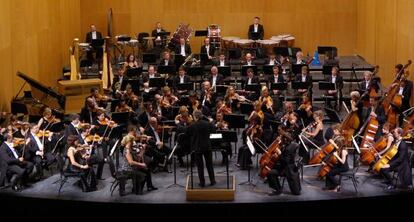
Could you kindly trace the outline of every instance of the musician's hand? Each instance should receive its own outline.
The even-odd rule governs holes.
[[[378,115],[374,112],[371,112],[370,115],[371,116],[376,118],[377,116]]]
[[[396,87],[398,84],[399,83],[394,83],[393,82],[392,87]]]
[[[389,164],[385,164],[382,168],[389,168],[391,166]]]
[[[25,142],[27,146],[29,144],[31,139],[29,138],[27,138]]]
[[[80,168],[84,169],[88,169],[89,167],[89,165],[82,165],[82,167]]]
[[[322,162],[322,165],[325,166],[327,164],[324,162]]]
[[[23,159],[25,158],[21,157],[19,158],[18,158],[20,162],[23,162],[25,160]]]
[[[139,130],[143,135],[145,130],[143,127],[139,127]]]
[[[276,149],[276,152],[279,156],[281,153],[280,149]]]

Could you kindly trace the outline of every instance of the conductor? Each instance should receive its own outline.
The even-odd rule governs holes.
[[[195,121],[189,128],[188,131],[192,148],[193,148],[195,159],[197,166],[200,184],[199,182],[199,187],[204,187],[205,185],[203,156],[206,163],[206,167],[209,175],[210,183],[212,185],[216,184],[212,162],[212,155],[210,138],[210,134],[214,132],[215,130],[213,125],[202,118],[203,116],[202,112],[198,110],[193,112],[193,116]]]

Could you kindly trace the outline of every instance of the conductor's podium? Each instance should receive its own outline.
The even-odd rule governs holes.
[[[189,174],[187,178],[186,189],[186,199],[189,201],[233,201],[235,196],[235,176],[233,175],[228,177],[226,176],[217,176],[217,174],[215,178],[217,183],[213,186],[209,186],[209,179],[207,176],[205,179],[206,183],[206,187],[201,187],[197,184],[199,184],[199,179],[197,175],[194,175],[193,180],[193,187],[191,181],[191,177]]]
[[[90,96],[90,89],[94,88],[98,89],[101,94],[103,90],[102,81],[103,80],[95,78],[97,79],[70,80],[63,80],[58,82],[58,87],[59,93],[66,97],[65,114],[74,113],[79,113],[84,105],[86,97]]]

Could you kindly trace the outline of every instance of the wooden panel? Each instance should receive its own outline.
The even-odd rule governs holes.
[[[80,35],[80,0],[2,0],[2,6],[0,9],[0,19],[2,22],[0,29],[0,58],[4,79],[0,84],[0,95],[1,109],[8,109],[11,99],[18,91],[23,81],[15,75],[17,71],[21,71],[33,78],[43,83],[52,87],[56,87],[56,80],[62,76],[62,66],[69,64],[69,56],[68,47],[72,40]]]
[[[265,38],[284,33],[290,33],[296,36],[296,45],[302,47],[305,53],[312,54],[318,45],[338,45],[340,54],[347,54],[354,53],[356,49],[356,0],[342,1],[320,0],[287,1],[277,0],[269,0],[252,2],[244,0],[240,1],[228,0],[196,0],[192,1],[184,0],[167,1],[159,0],[145,0],[141,1],[125,0],[121,1],[109,0],[82,0],[81,4],[82,26],[82,36],[86,35],[90,24],[94,23],[102,32],[106,34],[106,13],[109,8],[113,7],[114,17],[114,28],[116,34],[129,34],[135,36],[140,32],[150,32],[154,29],[156,21],[160,21],[167,30],[174,32],[180,22],[190,23],[193,29],[205,29],[209,24],[218,23],[222,29],[222,36],[238,36],[246,39],[248,27],[252,22],[254,16],[262,17],[262,22],[265,28]],[[192,37],[190,41],[193,51],[198,52],[203,38]]]

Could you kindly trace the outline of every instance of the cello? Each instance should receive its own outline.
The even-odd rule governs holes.
[[[331,141],[327,141],[329,142],[325,144],[317,154],[315,154],[309,162],[310,165],[318,164],[322,162],[325,158],[337,149],[338,149],[337,145],[335,144],[335,140],[342,137],[338,136],[332,139],[334,143],[331,143]]]
[[[397,154],[398,150],[397,142],[394,143],[394,144],[386,153],[381,159],[377,161],[373,167],[373,170],[378,173],[379,173],[381,169],[382,169],[384,165],[388,164],[391,159]]]

